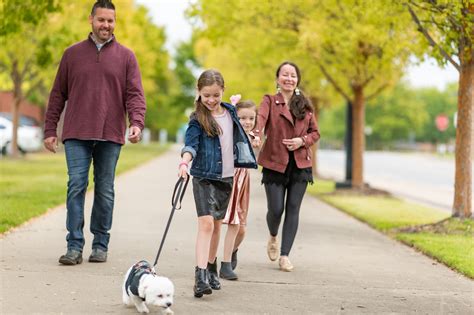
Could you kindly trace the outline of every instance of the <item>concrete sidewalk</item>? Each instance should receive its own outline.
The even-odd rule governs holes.
[[[265,221],[266,203],[264,192],[259,182],[261,175],[253,170],[250,213],[247,237],[239,251],[238,281],[222,281],[223,289],[201,299],[194,298],[192,292],[194,276],[194,248],[197,222],[190,183],[181,211],[176,212],[157,268],[159,273],[172,279],[176,287],[175,304],[172,308],[176,314],[380,314],[385,313],[412,314],[473,314],[474,282],[369,228],[365,225],[307,195],[302,205],[299,231],[290,257],[296,269],[290,273],[279,272],[277,263],[269,261],[266,255],[267,230]],[[123,275],[130,265],[141,259],[154,260],[171,208],[170,200],[177,177],[178,150],[175,146],[172,150],[149,163],[119,177],[116,182],[116,205],[108,261],[104,264],[87,263],[92,236],[88,231],[89,215],[86,215],[86,244],[83,264],[74,267],[60,266],[57,262],[58,257],[65,252],[65,210],[63,206],[29,223],[0,239],[1,259],[0,265],[1,271],[0,314],[137,314],[135,308],[126,308],[121,303],[121,287]],[[88,194],[86,208],[90,209],[92,195]],[[218,259],[223,256],[220,249]]]

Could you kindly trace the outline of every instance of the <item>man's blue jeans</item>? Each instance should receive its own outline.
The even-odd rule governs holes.
[[[67,218],[66,225],[68,232],[66,239],[68,249],[74,249],[82,252],[85,243],[83,231],[84,223],[84,210],[85,196],[88,184],[88,178],[91,162],[93,162],[94,168],[94,199],[91,217],[90,229],[94,236],[92,247],[107,251],[110,237],[109,232],[111,228],[114,203],[114,185],[115,171],[121,148],[120,144],[107,141],[85,140],[77,140],[74,139],[65,141],[65,151],[69,178],[67,194]]]

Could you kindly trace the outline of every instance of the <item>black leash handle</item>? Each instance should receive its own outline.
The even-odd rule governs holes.
[[[185,193],[189,180],[189,174],[185,179],[182,177],[179,178],[175,186],[172,197],[172,209],[167,223],[163,237],[161,241],[159,249],[153,265],[154,268],[158,261],[161,252],[172,220],[175,210],[181,210],[181,203]]]
[[[189,181],[189,174],[185,179],[182,177],[179,178],[176,184],[173,192],[172,201],[172,207],[176,210],[180,210],[181,208],[181,203]],[[184,182],[184,187],[183,185]]]

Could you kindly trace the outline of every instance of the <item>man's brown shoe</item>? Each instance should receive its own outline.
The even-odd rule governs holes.
[[[92,251],[91,255],[89,257],[89,262],[98,262],[96,263],[106,262],[107,258],[107,251],[102,250],[97,248],[94,248]]]
[[[71,249],[68,249],[66,254],[61,256],[59,259],[59,263],[65,265],[72,265],[81,264],[83,260],[82,255],[83,254],[79,251]]]

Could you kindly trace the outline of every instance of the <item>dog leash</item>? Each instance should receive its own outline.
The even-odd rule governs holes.
[[[175,210],[181,210],[181,203],[185,193],[189,180],[189,174],[185,179],[182,177],[179,178],[175,186],[173,193],[171,202],[172,204],[172,208],[163,237],[161,241],[159,249],[154,262],[153,267],[155,267],[157,263],[166,237],[173,217]]]

